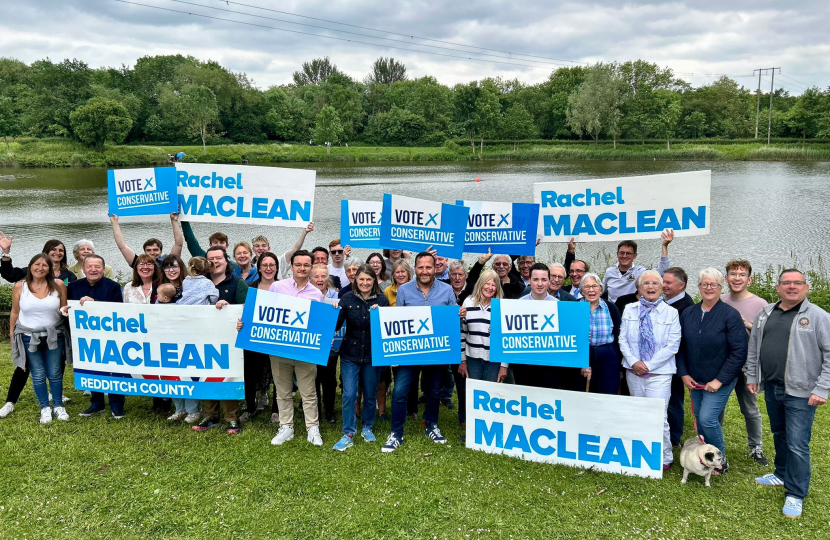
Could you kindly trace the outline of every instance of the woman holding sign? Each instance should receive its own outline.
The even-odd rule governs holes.
[[[678,351],[681,337],[681,329],[677,310],[662,301],[662,278],[656,270],[646,270],[636,280],[636,285],[640,294],[640,300],[625,307],[619,338],[620,347],[623,357],[623,367],[627,370],[626,377],[631,396],[660,398],[664,401],[663,469],[668,471],[673,461],[672,448],[666,411],[671,391],[671,379],[676,370],[675,355]]]
[[[603,291],[602,283],[598,275],[593,273],[587,273],[582,277],[579,288],[581,300],[589,303],[590,307],[589,354],[589,368],[581,369],[581,374],[590,381],[589,392],[612,395],[618,395],[620,382],[620,358],[619,341],[621,318],[619,311],[613,303],[609,303],[601,298]]]
[[[346,332],[340,349],[341,365],[341,373],[343,381],[342,406],[343,414],[343,437],[334,445],[333,450],[344,451],[353,445],[353,438],[356,431],[355,406],[358,390],[358,383],[362,382],[363,390],[362,429],[361,434],[366,442],[374,442],[376,438],[372,431],[376,409],[376,395],[381,368],[372,366],[370,310],[379,307],[386,307],[390,304],[380,292],[377,275],[369,264],[360,265],[353,283],[356,290],[348,292],[340,299],[340,311],[335,329],[338,329],[346,322]]]
[[[494,382],[501,382],[507,377],[509,364],[494,364],[489,361],[490,339],[490,318],[491,302],[494,298],[499,299],[503,298],[501,282],[497,273],[493,270],[485,270],[480,276],[471,295],[463,301],[461,310],[462,320],[461,330],[462,358],[458,371],[463,377]],[[460,422],[464,423],[465,419],[459,417]]]

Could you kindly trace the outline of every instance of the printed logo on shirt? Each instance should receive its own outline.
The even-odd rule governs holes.
[[[806,317],[801,317],[803,318],[799,319],[799,325],[803,327],[805,327],[809,326],[810,323],[808,318]]]

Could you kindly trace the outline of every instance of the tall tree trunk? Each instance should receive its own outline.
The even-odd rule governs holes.
[[[203,154],[206,155],[206,126],[200,128],[201,140],[202,138],[203,146]]]
[[[667,150],[670,151],[670,137],[667,136]]]
[[[8,154],[10,154],[10,147],[9,143],[8,136],[4,136],[4,140],[6,145],[7,153]]]
[[[617,147],[616,146],[616,135],[614,135],[613,138],[613,147],[615,151]]]
[[[479,159],[483,159],[483,134],[480,139],[479,158]]]

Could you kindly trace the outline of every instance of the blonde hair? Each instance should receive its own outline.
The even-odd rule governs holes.
[[[503,299],[503,293],[501,284],[501,280],[496,272],[491,269],[483,271],[475,285],[474,289],[471,295],[472,301],[476,304],[480,303],[483,297],[482,289],[485,284],[491,280],[495,281],[496,289],[493,298]]]
[[[194,257],[189,260],[188,265],[189,272],[191,276],[200,276],[209,277],[215,266],[213,262],[209,261],[203,257]]]
[[[248,252],[250,256],[253,252],[253,251],[251,247],[247,242],[243,241],[236,243],[235,245],[232,252],[235,258],[236,250],[240,247],[244,247]]]
[[[407,274],[407,282],[411,281],[413,277],[412,270],[409,264],[405,259],[399,259],[392,264],[392,268],[390,274],[390,279],[392,280],[393,284],[397,284],[397,282],[394,275],[398,268],[403,267]]]
[[[311,271],[309,275],[315,270],[325,270],[327,277],[327,287],[331,289],[335,289],[332,279],[327,265],[318,263],[313,265]]]
[[[175,286],[170,283],[163,283],[158,286],[157,291],[157,296],[164,296],[171,300],[176,294],[176,290]]]

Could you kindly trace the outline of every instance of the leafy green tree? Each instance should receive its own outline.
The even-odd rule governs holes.
[[[14,109],[12,99],[8,97],[0,97],[0,135],[5,141],[7,153],[10,153],[9,137],[13,137],[20,134],[20,127],[19,116]]]
[[[458,84],[453,88],[455,121],[456,128],[463,133],[470,139],[473,155],[476,155],[475,140],[480,139],[479,157],[481,158],[483,153],[483,143],[484,137],[492,136],[498,125],[502,114],[500,102],[495,88],[474,81],[467,84]]]
[[[314,59],[310,62],[304,62],[300,71],[294,72],[293,77],[294,84],[297,86],[314,85],[324,82],[332,75],[338,72],[336,65],[332,64],[328,56],[327,57]]]
[[[505,112],[500,129],[502,135],[506,138],[514,140],[514,153],[518,148],[518,141],[522,139],[526,139],[534,137],[538,132],[536,125],[532,116],[521,103],[516,103]]]
[[[371,117],[366,130],[366,140],[374,143],[389,144],[401,146],[414,144],[418,142],[427,134],[428,124],[422,116],[394,106],[389,112],[380,113]]]
[[[271,87],[264,93],[265,107],[267,111],[264,122],[268,135],[282,141],[297,141],[307,139],[310,133],[307,121],[306,104],[294,95],[290,95],[283,89],[279,87]]]
[[[203,144],[203,153],[206,154],[206,141],[212,135],[219,113],[215,95],[211,89],[198,85],[187,85],[180,94],[168,89],[161,95],[160,106],[167,120],[179,126],[188,137],[201,140]]]
[[[123,141],[129,132],[132,125],[132,120],[126,108],[119,102],[105,98],[97,97],[89,100],[86,104],[81,106],[70,115],[71,126],[78,139],[92,146],[98,151],[102,151],[106,142],[118,143]]]
[[[318,113],[314,130],[314,138],[318,144],[329,142],[333,144],[340,141],[344,133],[344,129],[337,112],[332,106],[327,105]],[[327,146],[327,154],[330,154],[330,146]]]
[[[825,110],[823,97],[820,91],[817,87],[811,87],[804,91],[798,98],[796,103],[787,113],[785,123],[793,130],[801,133],[803,141],[809,136],[814,137],[817,133],[820,119]]]
[[[684,123],[687,129],[687,133],[691,134],[692,138],[700,138],[706,127],[706,115],[699,111],[695,111],[684,118]]]
[[[654,132],[662,137],[666,138],[667,144],[667,150],[670,150],[670,139],[674,134],[682,113],[682,107],[680,101],[680,96],[675,92],[669,90],[662,89],[654,91],[654,105],[655,117],[653,118]]]
[[[573,92],[569,98],[567,116],[569,126],[580,136],[584,133],[590,135],[594,140],[596,146],[601,133],[605,132],[613,136],[616,149],[616,140],[619,130],[620,109],[622,102],[622,89],[621,84],[614,71],[614,65],[597,64],[586,73],[584,81],[577,90]]]
[[[406,66],[401,62],[397,61],[393,58],[380,57],[374,62],[371,70],[365,81],[367,85],[371,84],[390,85],[396,82],[407,80],[406,71]]]
[[[43,134],[65,136],[73,134],[69,115],[91,97],[90,81],[91,71],[87,64],[78,60],[64,60],[56,65],[48,59],[33,62],[29,70],[30,90],[25,97],[25,112],[24,122],[34,134]]]
[[[746,89],[738,85],[735,81],[724,76],[712,83],[683,93],[681,97],[684,113],[687,118],[696,112],[703,113],[704,121],[697,120],[700,129],[695,136],[735,138],[740,137],[750,137],[754,135],[756,98]]]

